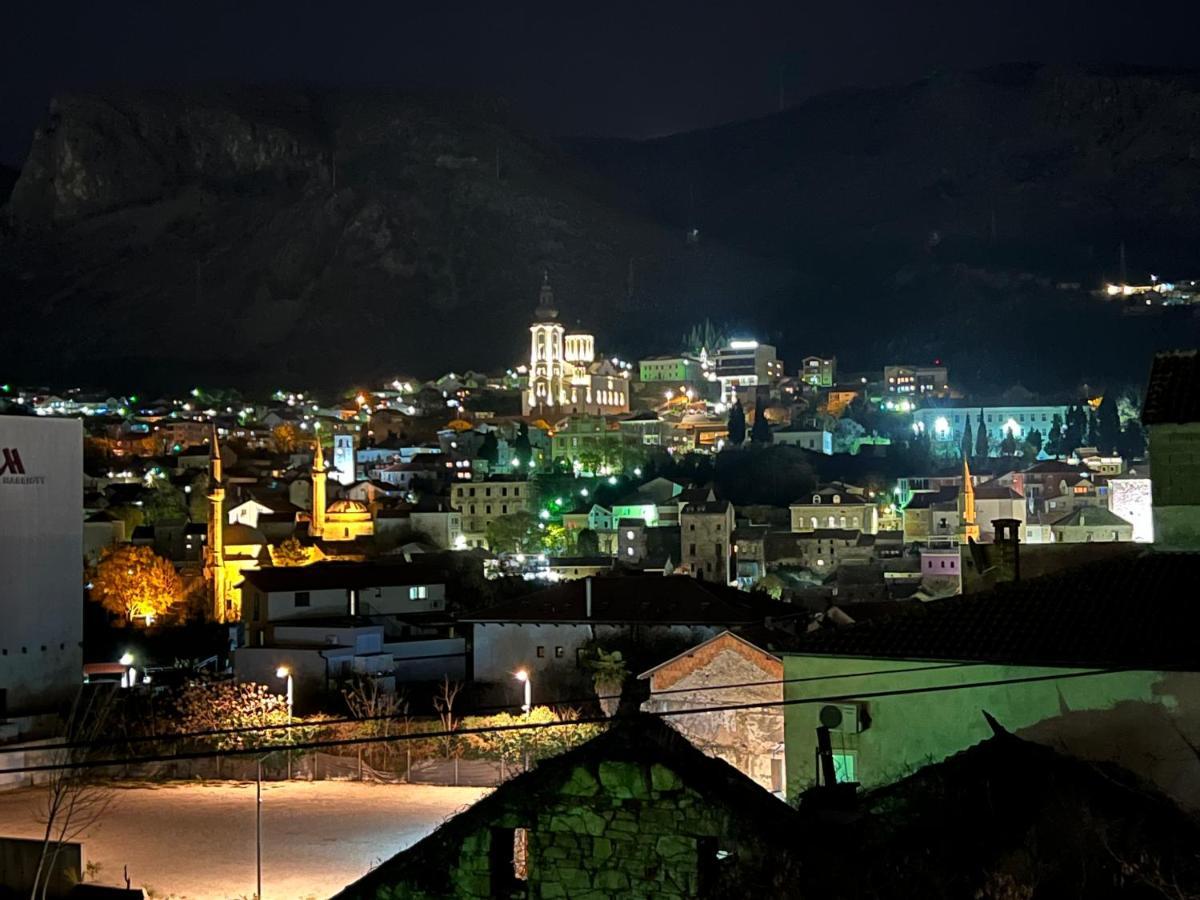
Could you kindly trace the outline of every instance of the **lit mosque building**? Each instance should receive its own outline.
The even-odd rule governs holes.
[[[629,374],[624,367],[606,359],[596,360],[593,334],[568,332],[559,321],[552,289],[547,272],[544,276],[534,323],[530,326],[531,344],[528,385],[523,395],[523,410],[526,415],[536,414],[544,416],[580,413],[597,415],[627,412],[629,408]]]

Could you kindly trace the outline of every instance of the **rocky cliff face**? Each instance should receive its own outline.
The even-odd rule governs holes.
[[[0,230],[0,353],[7,380],[82,380],[139,385],[188,381],[335,384],[377,375],[511,364],[522,357],[541,269],[550,267],[566,322],[595,328],[602,341],[626,354],[673,349],[685,327],[708,315],[779,342],[790,361],[810,351],[836,352],[847,368],[880,364],[884,357],[944,358],[967,379],[1037,382],[1039,376],[1139,374],[1149,348],[1164,343],[1200,343],[1195,320],[1120,320],[1085,296],[1055,290],[1057,281],[1095,283],[1115,270],[1122,241],[1132,269],[1195,272],[1200,223],[1200,86],[1191,75],[1014,68],[932,79],[906,88],[833,94],[777,116],[656,141],[549,143],[526,134],[496,102],[375,91],[257,90],[114,93],[58,97],[15,186]],[[1063,340],[1071,322],[1088,325],[1088,341]]]

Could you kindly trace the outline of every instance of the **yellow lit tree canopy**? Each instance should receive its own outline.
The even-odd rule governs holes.
[[[123,545],[105,550],[92,578],[91,597],[111,613],[129,622],[139,618],[149,622],[167,613],[183,598],[183,584],[173,565],[167,560],[156,555],[151,548],[143,546]]]

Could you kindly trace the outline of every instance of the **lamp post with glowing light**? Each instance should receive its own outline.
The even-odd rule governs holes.
[[[126,668],[122,683],[122,687],[133,688],[136,682],[136,669],[133,665],[134,661],[134,657],[130,652],[126,652],[119,658],[119,664]]]
[[[524,685],[524,701],[522,707],[523,712],[527,715],[531,712],[532,705],[531,702],[531,680],[528,671],[523,668],[514,673],[514,677]]]
[[[288,666],[279,666],[276,671],[277,678],[286,678],[286,696],[288,725],[292,724],[293,714],[294,688],[294,678]],[[291,778],[291,752],[289,748],[287,752],[287,775],[289,782]],[[290,727],[287,732],[289,745],[291,742]]]

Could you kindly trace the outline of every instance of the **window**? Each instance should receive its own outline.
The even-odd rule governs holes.
[[[536,656],[539,658],[545,658],[545,645],[539,645],[536,649]]]
[[[835,775],[837,783],[857,782],[856,754],[852,751],[833,751],[833,759]]]
[[[633,547],[628,547],[626,550],[628,556],[633,557],[635,552]]]
[[[627,530],[626,534],[626,538],[629,540],[633,540],[634,538],[634,532],[631,530]]]
[[[689,556],[696,556],[696,543],[689,543]]]
[[[564,647],[560,646],[555,646],[555,658],[560,659],[564,657]]]
[[[296,592],[294,595],[294,607],[310,607],[310,592],[304,591],[302,592]]]
[[[420,586],[411,586],[409,589],[409,599],[426,599],[428,596],[428,590],[427,586],[422,585]]]
[[[489,870],[491,885],[491,895],[497,897],[506,897],[524,890],[521,883],[528,880],[528,828],[492,828],[489,855]]]

